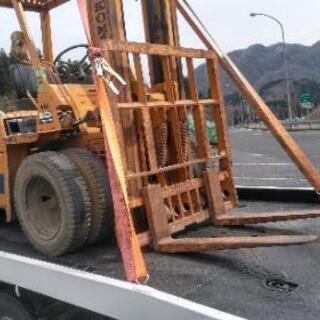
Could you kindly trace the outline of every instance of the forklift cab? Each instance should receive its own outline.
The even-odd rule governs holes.
[[[28,59],[27,63],[16,60],[10,68],[11,77],[15,88],[17,101],[17,110],[37,110],[36,102],[39,94],[45,84],[82,83],[86,84],[91,83],[90,63],[88,61],[87,45],[83,44],[70,47],[58,54],[56,58],[53,57],[51,27],[50,14],[50,10],[69,1],[50,0],[44,1],[39,0],[35,1],[21,0],[0,0],[0,7],[5,7],[14,8],[16,12],[25,43],[24,45],[28,55]],[[39,13],[41,23],[42,41],[42,53],[40,57],[28,28],[25,16],[25,11],[30,11]],[[64,55],[69,52],[81,48],[85,50],[84,56],[78,61],[63,61]]]
[[[96,139],[95,148],[101,153],[103,149],[103,143],[99,119],[96,115],[97,105],[96,93],[93,85],[83,81],[79,75],[83,76],[83,71],[90,73],[90,63],[88,63],[88,44],[73,46],[61,52],[54,60],[52,41],[50,11],[58,6],[68,2],[67,0],[0,0],[0,7],[14,9],[19,25],[23,38],[25,55],[26,59],[16,59],[9,69],[16,94],[16,102],[15,111],[0,114],[0,159],[3,164],[0,168],[0,208],[6,212],[6,219],[9,223],[15,216],[12,211],[12,199],[11,189],[17,169],[22,161],[35,150],[49,149],[60,141],[69,146],[74,145],[80,147],[89,144],[89,139]],[[42,39],[41,56],[30,34],[25,12],[35,12],[40,19]],[[67,61],[65,54],[80,47],[86,52],[78,62]],[[90,114],[92,121],[89,126],[88,114]],[[4,164],[4,159],[8,159],[8,165]],[[71,78],[77,78],[78,81],[72,81]],[[18,54],[14,58],[21,58]],[[21,45],[17,43],[17,48]]]
[[[36,73],[36,68],[40,67],[43,63],[38,55],[35,45],[29,32],[27,24],[25,20],[24,13],[26,11],[32,11],[39,12],[41,21],[43,45],[42,49],[43,53],[44,59],[48,64],[53,64],[53,59],[51,33],[49,10],[54,7],[57,2],[61,5],[61,1],[28,1],[24,0],[20,1],[2,0],[0,2],[0,7],[5,7],[14,8],[17,14],[18,20],[20,24],[21,30],[24,36],[24,48],[27,52],[29,63],[19,61],[18,59],[11,65],[10,70],[12,80],[15,88],[17,101],[17,110],[33,110],[37,108],[28,97],[30,95],[35,99],[38,97],[39,85]],[[15,47],[15,39],[11,37],[12,41],[12,48]],[[48,7],[50,3],[50,8]]]

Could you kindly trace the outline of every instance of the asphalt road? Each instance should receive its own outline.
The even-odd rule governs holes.
[[[156,253],[146,249],[145,255],[151,277],[148,285],[209,306],[253,320],[320,320],[320,278],[319,274],[320,256],[320,248],[319,243],[297,246],[232,250],[206,253],[172,255]],[[264,132],[252,132],[232,129],[231,134],[234,153],[235,173],[239,184],[250,186],[254,185],[291,186],[303,187],[309,185],[292,165],[290,161],[270,135]],[[89,248],[63,258],[51,259],[50,261],[91,272],[121,279],[123,275],[119,253],[114,242],[97,247]],[[320,219],[248,226],[237,228],[216,228],[209,225],[188,232],[188,236],[266,235],[273,234],[319,234]],[[0,221],[0,249],[41,259],[46,259],[33,251],[16,224],[8,225]],[[249,211],[253,212],[308,208],[314,207],[314,204],[297,203],[263,202],[242,202],[243,207],[239,211]],[[303,147],[320,168],[320,142],[317,138],[320,132],[293,133],[303,143]]]
[[[299,171],[271,134],[265,131],[258,131],[239,129],[231,129],[230,134],[233,153],[234,171],[236,179],[237,185],[246,186],[265,186],[288,187],[308,187],[310,186],[306,180]],[[300,132],[291,132],[292,135],[315,165],[320,169],[320,131],[304,131]]]

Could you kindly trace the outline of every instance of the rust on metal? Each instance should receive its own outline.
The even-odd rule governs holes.
[[[316,218],[320,218],[320,210],[297,210],[293,211],[285,211],[261,213],[245,213],[235,214],[229,213],[224,215],[220,217],[217,217],[215,223],[220,226],[233,225],[255,224],[282,221],[295,220]]]
[[[229,237],[207,238],[194,238],[172,239],[163,239],[159,244],[159,250],[162,252],[174,253],[189,252],[202,252],[207,251],[222,250],[246,248],[266,247],[273,246],[281,246],[302,244],[311,243],[317,241],[319,237],[313,236],[264,236],[262,237]]]
[[[48,10],[53,9],[71,0],[19,0],[19,1],[25,10],[35,11],[39,12]],[[12,1],[10,0],[0,0],[0,7],[5,7],[12,8]]]

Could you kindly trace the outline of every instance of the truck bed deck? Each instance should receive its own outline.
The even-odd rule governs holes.
[[[313,320],[319,318],[320,296],[319,266],[320,262],[320,243],[313,243],[307,245],[283,247],[232,250],[206,253],[184,254],[159,254],[147,249],[145,254],[151,277],[148,286],[227,312],[249,319]],[[0,250],[46,261],[114,278],[123,279],[123,272],[121,264],[121,258],[114,241],[95,247],[84,249],[74,254],[60,258],[46,258],[36,253],[30,246],[16,223],[8,225],[0,221]],[[253,185],[240,177],[252,177],[257,179],[262,176],[271,178],[275,180],[262,180],[254,186],[266,187],[261,181],[273,181],[266,186],[287,187],[287,180],[276,180],[281,174],[290,180],[299,179],[294,186],[300,188],[307,186],[297,172],[290,165],[286,166],[280,163],[289,162],[277,148],[272,153],[272,158],[268,155],[266,146],[254,155],[254,147],[247,139],[269,139],[267,132],[252,136],[252,132],[234,132],[232,135],[235,153],[235,173],[242,185],[252,186]],[[301,234],[319,234],[320,226],[320,218],[298,221],[264,224],[252,226],[221,228],[213,227],[209,224],[188,231],[187,236],[252,235]],[[246,211],[257,212],[318,208],[318,203],[251,200],[242,200],[239,213]],[[320,147],[314,144],[312,149],[319,153]],[[251,149],[246,153],[244,145]],[[274,162],[273,167],[267,164]],[[256,163],[249,167],[248,163]],[[248,158],[248,152],[252,155]]]
[[[151,277],[148,285],[157,289],[227,312],[250,319],[318,319],[320,285],[318,271],[320,260],[320,250],[319,243],[299,246],[250,249],[204,253],[172,255],[155,253],[147,250],[145,254]],[[0,223],[0,250],[46,261],[114,278],[123,279],[123,274],[120,255],[114,243],[106,244],[96,247],[84,249],[74,254],[60,258],[46,258],[36,253],[29,245],[26,239],[19,229],[18,225],[8,225]],[[189,231],[188,235],[206,236],[231,234],[236,235],[248,234],[252,235],[275,234],[318,234],[320,229],[320,220],[305,220],[300,221],[233,228],[214,228],[210,225]],[[272,202],[243,202],[247,207],[238,210],[264,211],[269,210],[288,210],[299,207],[299,209],[314,208],[314,204],[304,204]]]

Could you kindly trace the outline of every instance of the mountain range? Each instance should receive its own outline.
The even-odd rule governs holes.
[[[270,91],[266,94],[275,96],[279,100],[284,99],[285,95],[284,90],[285,68],[282,43],[269,46],[265,46],[261,44],[256,44],[244,49],[231,52],[228,54],[252,84],[260,91],[266,89]],[[320,97],[320,42],[320,41],[311,46],[306,46],[298,44],[287,44],[287,54],[288,60],[289,76],[294,86],[298,83],[312,83],[314,90],[319,91],[316,95]],[[206,69],[204,65],[200,65],[196,70],[196,77],[200,92],[204,95],[208,91]],[[232,95],[235,91],[234,87],[228,80],[226,76],[222,73],[222,82],[225,95]]]

